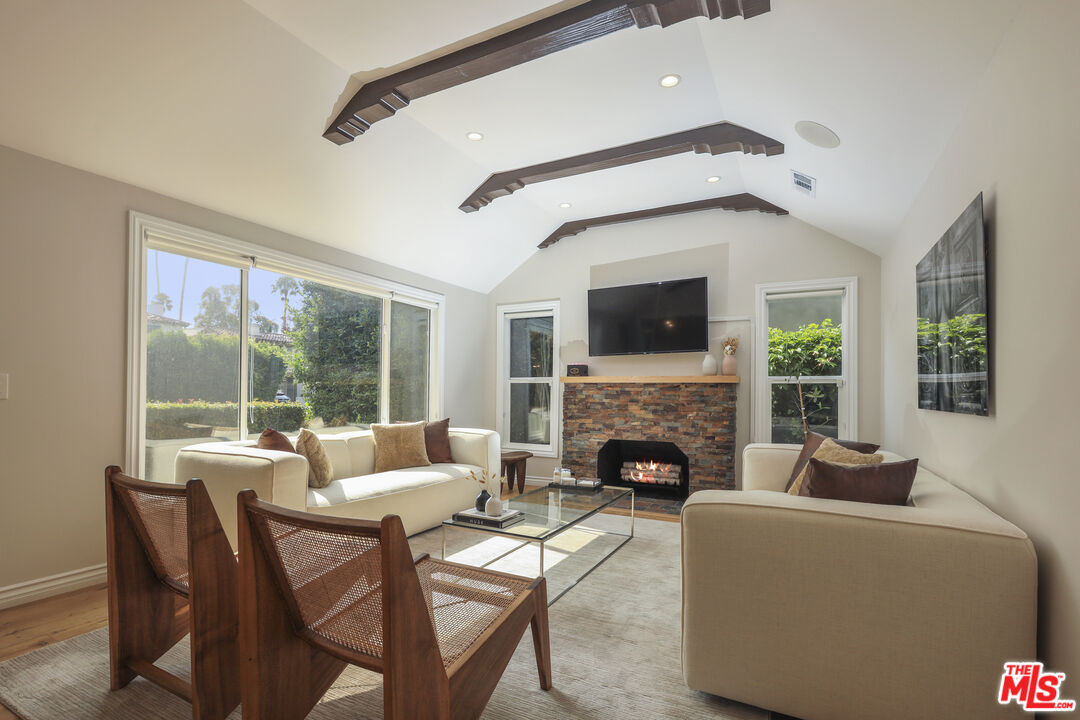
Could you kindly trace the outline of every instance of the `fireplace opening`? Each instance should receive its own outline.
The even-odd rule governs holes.
[[[605,485],[632,487],[641,496],[687,499],[689,492],[689,458],[673,442],[610,439],[602,446],[597,455],[597,470],[599,478]]]

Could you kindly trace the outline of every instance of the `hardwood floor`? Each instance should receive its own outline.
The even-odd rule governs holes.
[[[107,625],[107,586],[103,583],[89,588],[0,611],[0,661],[8,659],[63,640]],[[17,720],[17,716],[0,704],[0,720]]]
[[[107,598],[106,585],[102,583],[93,587],[0,611],[0,661],[8,659],[63,640],[107,625]],[[636,517],[672,522],[678,522],[680,517],[667,514],[638,511]],[[0,704],[0,720],[18,720],[17,716]],[[605,511],[613,514],[628,515],[629,511],[615,508]]]

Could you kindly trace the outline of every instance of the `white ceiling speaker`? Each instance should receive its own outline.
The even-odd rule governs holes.
[[[840,144],[840,140],[837,134],[826,126],[816,122],[803,120],[799,121],[795,124],[795,129],[798,135],[811,144],[821,148],[830,149],[835,148]]]
[[[794,189],[812,198],[816,196],[816,179],[810,176],[792,169],[791,176],[792,185]]]

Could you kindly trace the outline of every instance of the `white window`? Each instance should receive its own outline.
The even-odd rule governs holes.
[[[842,439],[854,439],[857,432],[857,400],[856,315],[857,277],[828,280],[757,285],[757,311],[754,378],[754,438],[756,442],[802,443],[807,431]]]
[[[504,449],[528,450],[541,457],[557,457],[559,445],[559,305],[558,300],[524,304],[502,305],[497,308],[497,324],[498,382],[496,415]]]
[[[240,440],[258,435],[266,426],[292,434],[304,426],[324,432],[367,427],[372,423],[427,420],[441,415],[440,348],[443,296],[138,214],[131,213],[128,466],[141,477],[160,482],[173,482],[173,461],[180,448],[197,442]]]

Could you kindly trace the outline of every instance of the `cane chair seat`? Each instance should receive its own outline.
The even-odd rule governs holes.
[[[551,688],[550,652],[545,582],[412,555],[400,517],[389,514],[379,522],[314,515],[282,508],[260,501],[250,489],[238,495],[241,591],[241,639],[246,660],[243,701],[245,720],[286,720],[304,718],[348,663],[384,674],[384,717],[388,720],[474,720],[479,717],[524,633],[531,625],[541,689]]]
[[[351,535],[288,524],[255,509],[251,513],[266,531],[306,629],[332,643],[374,658],[383,657],[383,596],[381,544],[378,536]],[[448,667],[466,652],[493,622],[509,609],[516,598],[530,590],[531,580],[491,572],[425,558],[415,565],[416,571],[436,636],[444,667]]]

